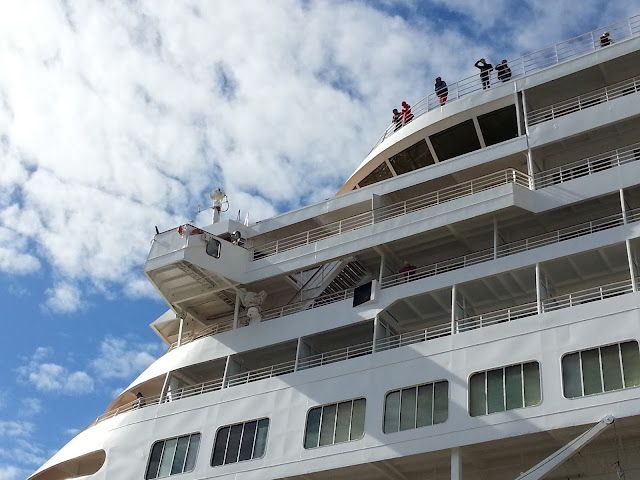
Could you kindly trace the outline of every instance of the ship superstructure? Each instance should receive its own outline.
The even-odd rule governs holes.
[[[57,480],[87,475],[93,479],[154,479],[179,475],[183,479],[410,480],[425,479],[640,478],[640,265],[640,15],[509,62],[510,78],[491,72],[488,87],[478,75],[449,85],[444,105],[434,93],[413,106],[413,116],[390,126],[336,197],[250,225],[224,220],[202,228],[186,224],[156,235],[143,271],[171,308],[151,325],[169,348],[91,424],[33,475],[31,480]],[[211,193],[219,212],[224,191]]]

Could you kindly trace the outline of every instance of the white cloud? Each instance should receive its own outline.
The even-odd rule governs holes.
[[[4,436],[15,437],[24,437],[28,436],[33,432],[34,428],[34,424],[30,422],[22,421],[4,421],[0,420],[0,437]]]
[[[90,364],[98,377],[105,379],[117,378],[120,379],[130,379],[140,373],[154,361],[162,352],[164,348],[161,344],[152,343],[137,344],[134,342],[126,339],[109,336],[102,341],[100,347],[99,356]]]
[[[11,446],[3,448],[0,452],[0,459],[10,460],[18,462],[22,465],[38,466],[44,463],[47,459],[45,452],[40,446],[35,444],[31,441],[23,438],[19,438],[10,443]]]
[[[68,395],[79,395],[89,393],[94,390],[94,380],[90,375],[83,371],[71,371],[67,368],[58,364],[44,361],[52,352],[52,350],[40,346],[26,364],[18,368],[19,379],[32,385],[38,390],[46,392],[56,392]]]
[[[74,312],[82,308],[84,304],[81,298],[81,292],[79,288],[71,284],[62,282],[57,284],[53,287],[46,290],[47,299],[44,305],[47,310],[57,313],[69,313]]]
[[[34,256],[30,254],[24,253],[20,250],[26,249],[28,243],[23,235],[15,230],[0,225],[0,271],[16,274],[25,274],[32,273],[40,267],[40,261]]]
[[[30,472],[24,469],[15,466],[9,465],[4,465],[0,464],[0,480],[21,480],[25,478]]]
[[[28,397],[21,399],[20,404],[20,408],[17,414],[22,417],[31,417],[36,415],[42,411],[42,402],[37,398]]]

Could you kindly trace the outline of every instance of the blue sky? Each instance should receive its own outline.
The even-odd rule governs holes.
[[[0,295],[4,345],[0,355],[0,480],[24,479],[104,409],[165,348],[147,326],[167,309],[141,272],[156,227],[168,229],[190,220],[205,224],[209,214],[197,214],[197,204],[208,204],[208,190],[223,186],[230,199],[229,217],[235,218],[239,210],[253,221],[334,195],[391,121],[391,110],[405,100],[413,104],[433,90],[433,78],[441,76],[450,83],[477,73],[472,64],[482,56],[495,64],[503,58],[511,59],[639,13],[626,1],[592,2],[525,0],[430,0],[217,2],[97,1],[4,2],[0,9],[0,221]]]

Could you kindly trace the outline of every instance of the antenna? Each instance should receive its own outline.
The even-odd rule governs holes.
[[[212,223],[218,223],[220,219],[220,213],[228,210],[228,203],[227,196],[222,188],[218,188],[218,189],[211,191],[209,195],[212,201],[212,207],[208,207],[213,209]],[[198,205],[198,213],[206,209],[201,208],[201,205]],[[222,210],[223,205],[226,205],[227,209]]]

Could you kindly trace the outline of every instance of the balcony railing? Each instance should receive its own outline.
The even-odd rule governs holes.
[[[361,344],[355,345],[332,351],[318,354],[302,358],[299,360],[297,370],[312,368],[366,355],[373,353],[373,342],[366,342]]]
[[[354,289],[350,288],[336,293],[328,294],[305,300],[268,310],[263,313],[262,321],[270,320],[302,311],[316,308],[350,298],[352,298]]]
[[[531,126],[544,122],[601,104],[618,98],[638,92],[640,88],[639,78],[635,77],[634,78],[623,81],[588,93],[568,99],[546,107],[534,110],[528,113],[527,117],[528,123]]]
[[[640,143],[635,144],[614,150],[544,171],[535,175],[534,182],[537,189],[546,187],[564,182],[611,168],[640,160]]]
[[[229,387],[237,385],[244,384],[294,372],[295,370],[295,360],[286,362],[261,368],[244,372],[229,376],[227,379],[226,386]]]
[[[515,169],[507,169],[475,179],[412,198],[402,202],[386,206],[300,233],[274,241],[253,247],[253,259],[257,260],[337,235],[351,231],[457,199],[502,185],[513,183],[530,189],[530,179],[528,175]]]
[[[607,47],[601,46],[599,39],[601,33],[609,31],[612,43],[617,43],[636,36],[640,35],[640,14],[616,23],[581,35],[508,62],[512,75],[504,82],[498,77],[498,73],[494,70],[490,72],[490,85],[494,86],[512,82],[516,79],[547,68]],[[471,93],[484,89],[478,73],[459,81],[448,84],[447,104]],[[440,102],[435,92],[434,92],[415,103],[412,107],[413,120],[418,117],[432,110],[441,108]],[[381,136],[374,146],[372,150],[404,125],[392,123]]]
[[[536,301],[529,303],[508,308],[460,319],[456,321],[456,328],[457,332],[462,332],[493,325],[538,314]]]
[[[203,337],[210,336],[224,332],[229,331],[233,329],[233,320],[231,319],[207,327],[199,331],[189,333],[183,336],[181,340],[181,346]],[[173,342],[169,347],[170,348],[166,351],[170,351],[177,347],[177,342]]]
[[[546,299],[542,301],[542,312],[548,312],[605,299],[633,292],[633,286],[630,279],[601,286],[595,287],[567,294]]]
[[[428,340],[445,336],[451,335],[451,322],[441,324],[414,331],[404,333],[387,337],[377,340],[376,345],[376,352],[388,350],[404,346],[427,341]]]

